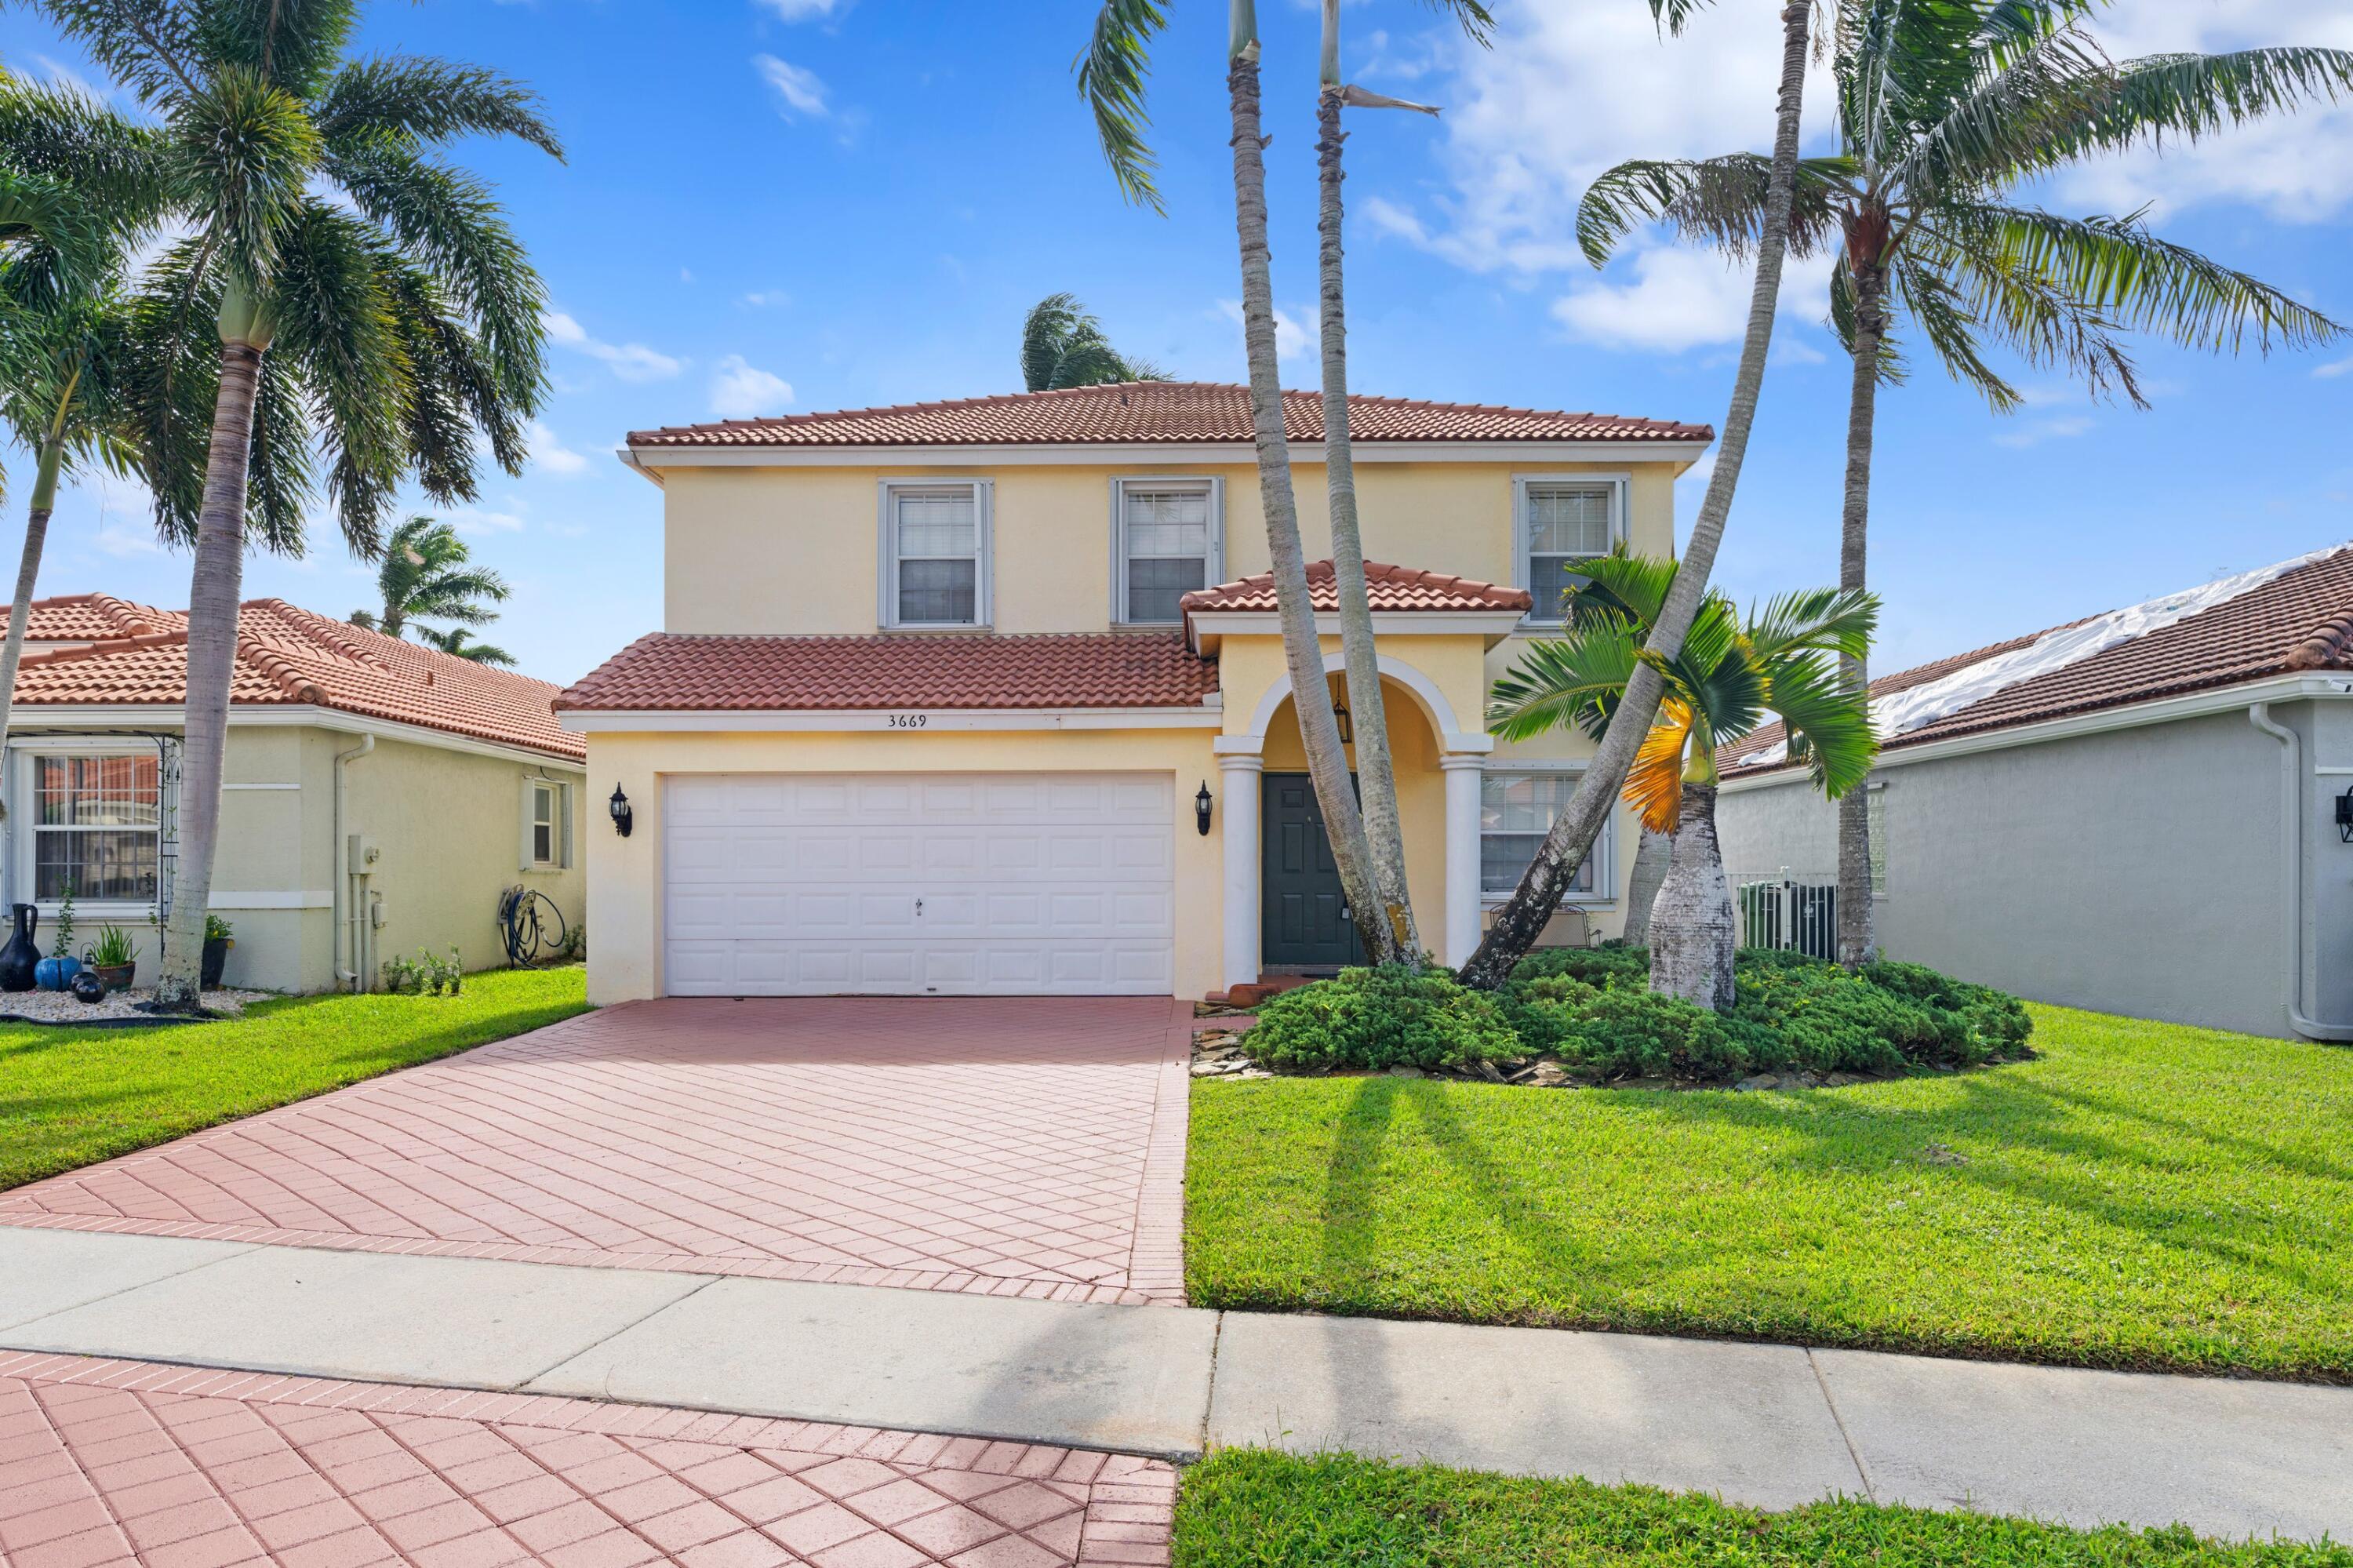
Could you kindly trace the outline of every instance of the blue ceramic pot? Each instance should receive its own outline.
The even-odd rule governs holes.
[[[69,989],[74,978],[82,968],[79,960],[70,957],[51,957],[40,959],[36,967],[36,982],[40,989],[55,991],[64,991]]]

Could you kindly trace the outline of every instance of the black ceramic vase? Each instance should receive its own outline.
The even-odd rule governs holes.
[[[41,956],[34,939],[38,916],[37,907],[33,904],[20,903],[12,906],[15,929],[11,938],[0,950],[0,991],[20,992],[34,990],[36,967]]]

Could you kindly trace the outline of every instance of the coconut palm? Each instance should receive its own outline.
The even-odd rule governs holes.
[[[504,578],[493,570],[470,565],[470,549],[450,524],[422,515],[411,515],[386,538],[378,575],[382,612],[353,611],[353,622],[398,638],[413,620],[454,620],[464,626],[481,626],[498,619],[499,612],[483,601],[504,602],[511,591]],[[421,641],[435,641],[434,634],[422,626],[416,627]],[[503,658],[489,662],[512,662]]]
[[[1746,621],[1720,592],[1708,592],[1678,652],[1669,658],[1645,647],[1679,573],[1674,561],[1620,554],[1590,564],[1590,582],[1569,596],[1567,635],[1534,643],[1492,690],[1490,725],[1504,738],[1525,739],[1572,724],[1597,736],[1607,731],[1638,670],[1650,669],[1661,676],[1666,690],[1623,788],[1646,831],[1673,835],[1671,860],[1650,917],[1651,989],[1719,1012],[1732,1005],[1736,925],[1714,825],[1719,746],[1749,734],[1769,715],[1784,724],[1792,758],[1809,764],[1817,785],[1836,800],[1865,779],[1876,752],[1865,700],[1844,683],[1834,661],[1864,648],[1876,619],[1877,602],[1859,590],[1820,588],[1777,597]]]
[[[243,0],[35,0],[40,9],[159,120],[158,157],[175,217],[190,233],[153,268],[135,325],[151,374],[135,392],[161,525],[194,542],[179,853],[157,1002],[193,1007],[219,819],[219,789],[247,522],[280,547],[300,549],[305,507],[322,485],[353,548],[373,556],[395,487],[412,478],[437,502],[475,498],[476,435],[510,473],[524,464],[523,423],[543,397],[542,287],[485,184],[435,154],[438,145],[469,134],[512,135],[555,154],[561,150],[525,88],[480,69],[403,56],[347,59],[358,0],[258,5]]]
[[[1907,321],[1947,370],[2003,412],[2019,407],[2019,393],[1986,358],[1991,346],[2144,404],[2124,339],[2141,332],[2211,351],[2310,345],[2341,334],[2338,323],[2262,282],[2158,236],[2138,215],[2068,218],[2006,199],[2016,185],[2078,159],[2168,137],[2185,139],[2353,90],[2353,51],[2294,47],[2109,62],[2080,26],[2084,0],[1841,0],[1838,12],[1840,152],[1801,164],[1792,243],[1802,251],[1837,247],[1830,314],[1852,358],[1840,583],[1858,591],[1866,585],[1868,504],[1878,387],[1903,375],[1894,328]],[[1687,238],[1744,255],[1757,245],[1767,185],[1762,160],[1738,154],[1707,160],[1623,163],[1597,180],[1580,205],[1580,240],[1599,266],[1638,223],[1662,219]],[[1868,812],[1859,791],[1840,802],[1839,958],[1852,968],[1873,955]],[[1844,670],[1856,691],[1867,683],[1860,654]]]
[[[415,629],[420,641],[441,652],[483,664],[502,667],[512,667],[517,662],[510,652],[497,646],[472,641],[470,630],[463,626],[453,627],[446,630],[437,630],[428,627],[419,626]]]
[[[1370,864],[1392,953],[1416,960],[1422,948],[1409,898],[1393,765],[1366,578],[1353,465],[1345,344],[1343,165],[1345,107],[1402,108],[1437,114],[1437,109],[1386,97],[1343,81],[1340,62],[1342,0],[1322,0],[1318,106],[1320,348],[1328,516],[1334,562],[1335,599],[1347,694],[1356,720],[1356,766]],[[1493,19],[1480,0],[1429,0],[1481,45],[1488,43]]]
[[[1703,592],[1721,541],[1752,429],[1774,323],[1799,171],[1799,139],[1812,0],[1788,0],[1780,12],[1783,32],[1773,153],[1766,164],[1751,302],[1728,408],[1710,480],[1683,557],[1684,566],[1650,623],[1646,651],[1669,661],[1678,654],[1701,607]],[[1499,987],[1535,945],[1600,833],[1666,690],[1663,675],[1649,662],[1636,663],[1614,722],[1608,725],[1570,801],[1563,808],[1508,901],[1493,915],[1484,938],[1462,971],[1464,982],[1485,990]],[[1652,0],[1653,12],[1671,31],[1680,31],[1697,0]]]
[[[1150,362],[1124,355],[1113,347],[1099,321],[1071,293],[1059,291],[1041,300],[1025,317],[1020,356],[1026,390],[1032,392],[1113,383],[1166,380],[1165,373]]]

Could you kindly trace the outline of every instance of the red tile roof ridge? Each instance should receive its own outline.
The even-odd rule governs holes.
[[[185,642],[188,634],[185,630],[151,632],[110,639],[102,639],[23,655],[20,660],[20,668],[59,665],[123,652]]]
[[[1364,565],[1368,594],[1376,610],[1429,612],[1459,611],[1525,611],[1534,602],[1528,589],[1457,575],[1367,560]],[[1272,602],[1274,580],[1271,570],[1187,593],[1178,602],[1187,615],[1262,609]],[[1326,558],[1308,563],[1305,569],[1313,599],[1321,610],[1327,600],[1336,605],[1335,562]]]

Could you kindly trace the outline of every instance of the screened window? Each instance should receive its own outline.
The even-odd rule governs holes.
[[[1181,620],[1179,602],[1183,595],[1209,586],[1216,569],[1219,527],[1216,487],[1208,482],[1122,481],[1117,488],[1118,589],[1121,599],[1119,620],[1131,624],[1174,623]]]
[[[1574,482],[1530,480],[1520,482],[1521,532],[1524,582],[1534,600],[1529,619],[1543,621],[1561,620],[1564,595],[1587,580],[1576,568],[1583,559],[1609,553],[1618,534],[1621,487],[1615,482]]]
[[[34,857],[36,898],[51,901],[70,893],[79,901],[153,901],[157,895],[160,815],[159,762],[153,755],[47,755],[35,757]]]
[[[1567,806],[1577,785],[1578,775],[1567,773],[1488,773],[1482,778],[1481,824],[1481,885],[1482,895],[1507,895],[1515,889],[1561,810]],[[1593,898],[1597,887],[1609,885],[1604,877],[1610,855],[1613,827],[1608,823],[1564,895],[1573,898]]]
[[[886,609],[888,623],[896,626],[977,625],[984,620],[985,501],[982,487],[972,483],[933,485],[894,485],[885,488]]]
[[[560,801],[557,785],[536,782],[533,787],[531,842],[532,859],[535,865],[555,864],[560,857]]]

